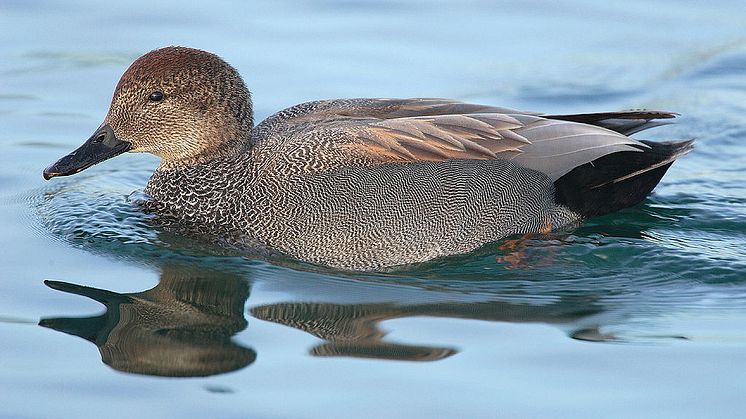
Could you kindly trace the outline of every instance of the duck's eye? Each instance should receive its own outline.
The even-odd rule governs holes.
[[[163,92],[159,91],[153,91],[149,96],[149,100],[155,102],[160,102],[162,99],[163,101],[164,96]]]

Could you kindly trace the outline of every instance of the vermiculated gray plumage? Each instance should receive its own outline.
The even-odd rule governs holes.
[[[252,128],[250,95],[236,71],[212,53],[172,46],[139,57],[121,79],[104,125],[114,154],[125,141],[132,151],[150,151],[163,159],[145,190],[153,199],[148,207],[186,222],[229,233],[238,233],[295,258],[340,268],[367,270],[417,262],[467,252],[512,234],[544,231],[638,203],[655,186],[675,158],[691,150],[690,142],[654,143],[636,141],[626,135],[660,124],[675,114],[645,110],[553,116],[441,99],[346,99],[309,102],[284,109]],[[44,173],[49,177],[77,172],[74,153],[64,163],[51,166]],[[165,98],[157,103],[142,102],[155,89]]]
[[[243,153],[195,167],[156,171],[146,190],[156,201],[193,223],[227,226],[298,259],[331,266],[364,270],[424,261],[437,257],[468,252],[482,245],[513,234],[535,232],[572,223],[583,216],[556,202],[553,182],[576,167],[617,151],[638,152],[647,147],[616,132],[588,125],[549,119],[504,109],[491,113],[488,107],[475,108],[484,121],[511,122],[502,130],[522,136],[510,144],[518,152],[490,159],[448,159],[437,155],[431,160],[379,162],[353,148],[342,154],[340,144],[358,147],[356,134],[371,125],[394,127],[403,118],[378,119],[390,114],[401,115],[403,106],[426,113],[447,112],[461,104],[435,99],[390,100],[361,99],[304,103],[272,116],[253,130],[251,146]],[[411,140],[417,139],[410,132],[398,131],[391,134],[394,142],[400,134]],[[467,131],[468,127],[448,125],[449,132]],[[433,123],[433,137],[441,127]],[[477,137],[475,141],[502,141]],[[546,173],[537,170],[543,163]]]

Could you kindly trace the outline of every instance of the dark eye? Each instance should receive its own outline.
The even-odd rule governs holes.
[[[163,92],[159,91],[153,91],[149,96],[149,100],[154,102],[158,102],[162,100],[163,100],[164,96]]]

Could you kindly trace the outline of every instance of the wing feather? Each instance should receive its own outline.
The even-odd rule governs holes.
[[[437,116],[394,118],[370,123],[358,128],[357,135],[363,138],[372,139],[377,146],[384,146],[383,150],[377,149],[377,153],[383,152],[381,163],[385,163],[387,158],[394,158],[398,161],[405,160],[415,161],[411,156],[419,156],[422,160],[433,161],[456,159],[496,159],[498,153],[509,151],[517,151],[520,146],[526,145],[530,142],[518,134],[507,129],[506,126],[515,126],[513,120],[507,125],[505,120],[500,118],[486,118],[482,120],[466,115],[435,115]],[[367,145],[364,141],[355,145],[364,151]],[[428,154],[416,153],[412,150],[427,151]],[[483,120],[494,122],[495,126]]]
[[[580,165],[593,161],[608,154],[623,151],[639,151],[643,148],[649,148],[646,145],[619,133],[603,128],[579,123],[544,120],[527,127],[514,130],[528,139],[532,143],[521,148],[522,154],[512,159],[518,164],[547,174],[552,180],[556,180]]]
[[[521,166],[542,172],[555,180],[579,166],[593,161],[608,154],[623,151],[640,151],[648,146],[602,125],[612,126],[621,119],[629,122],[623,127],[629,131],[658,118],[670,118],[673,114],[654,111],[642,111],[596,114],[562,115],[543,117],[539,114],[440,99],[351,99],[347,100],[316,102],[287,110],[273,117],[292,127],[292,138],[283,142],[279,148],[286,154],[305,147],[337,150],[332,153],[325,152],[303,153],[306,158],[327,159],[319,164],[303,164],[304,170],[327,170],[347,164],[415,163],[424,161],[509,159]]]

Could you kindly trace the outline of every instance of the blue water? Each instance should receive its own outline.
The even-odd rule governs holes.
[[[465,2],[387,1],[131,2],[127,3],[10,1],[0,4],[0,264],[0,417],[246,417],[259,418],[312,417],[569,417],[742,417],[746,408],[746,108],[746,11],[738,1],[682,2]],[[148,155],[124,155],[69,178],[42,181],[41,169],[81,143],[101,123],[118,77],[135,57],[152,49],[174,43],[214,51],[240,70],[253,93],[257,118],[305,100],[342,97],[442,97],[554,113],[650,108],[680,112],[677,124],[644,133],[650,139],[697,138],[695,151],[675,163],[652,196],[639,206],[510,247],[493,244],[480,251],[385,274],[349,274],[291,264],[271,264],[196,237],[187,237],[158,226],[133,205],[158,160]]]

